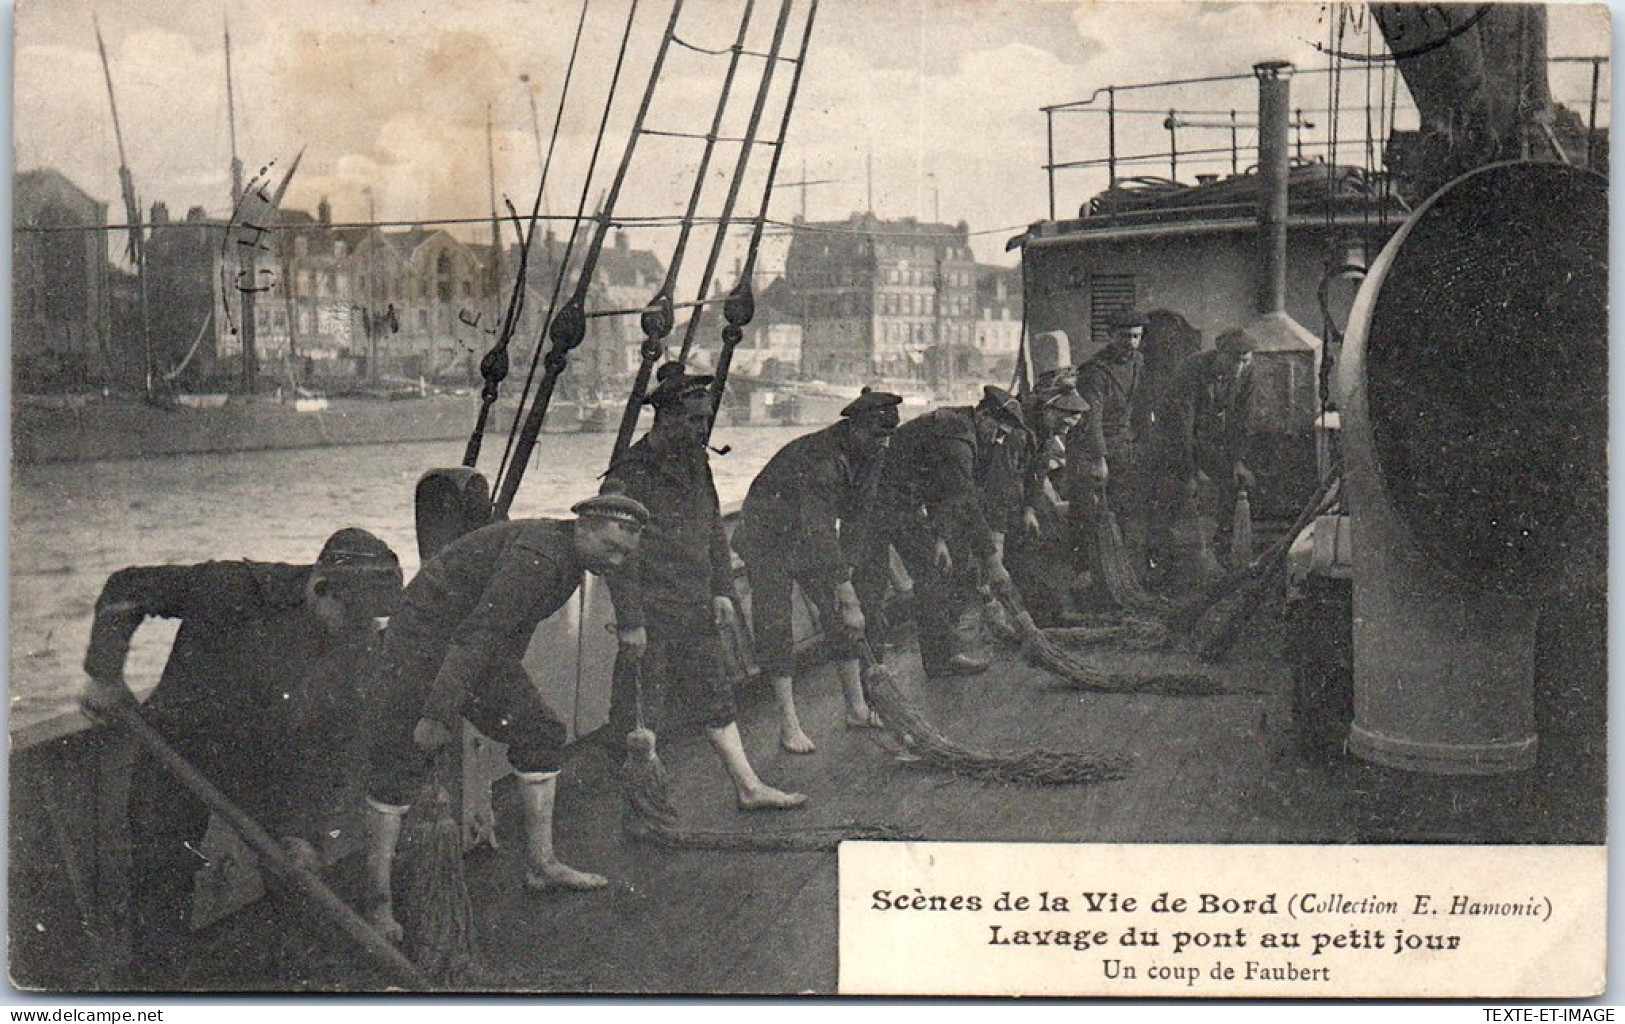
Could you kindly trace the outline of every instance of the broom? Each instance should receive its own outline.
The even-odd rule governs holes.
[[[1039,785],[1097,783],[1123,778],[1126,770],[1123,760],[1070,752],[1058,752],[1040,748],[1025,748],[1008,751],[990,751],[965,746],[947,737],[922,715],[900,688],[889,668],[875,658],[865,641],[863,648],[865,663],[863,678],[870,705],[891,733],[907,751],[926,763],[972,778],[994,782]]]
[[[669,778],[658,756],[656,734],[645,726],[640,662],[634,669],[636,724],[627,737],[627,753],[620,770],[620,781],[627,801],[623,815],[623,828],[633,839],[669,848],[749,851],[826,851],[836,849],[841,841],[909,838],[889,826],[852,823],[760,831],[720,830],[700,830],[685,828],[671,796]]]
[[[1262,572],[1279,559],[1284,559],[1291,545],[1312,520],[1328,511],[1336,502],[1340,489],[1340,478],[1334,476],[1328,479],[1282,537],[1262,555],[1245,564],[1239,564],[1222,578],[1173,610],[1168,617],[1169,626],[1176,632],[1188,633],[1195,629],[1207,613],[1223,601],[1255,581]]]
[[[326,885],[318,875],[288,856],[281,844],[225,795],[130,705],[116,705],[100,712],[108,721],[124,729],[174,775],[195,797],[234,829],[245,844],[262,858],[262,863],[307,898],[309,906],[341,931],[357,948],[393,979],[418,991],[433,988],[432,981]]]
[[[460,826],[452,812],[450,797],[442,780],[449,758],[443,754],[437,757],[429,779],[402,826],[398,908],[407,952],[420,969],[438,985],[457,988],[475,979],[477,958],[471,902],[464,874]]]
[[[1211,608],[1197,624],[1191,633],[1191,645],[1202,661],[1211,662],[1221,659],[1239,637],[1242,625],[1273,596],[1282,591],[1286,574],[1285,550],[1262,561],[1256,574]]]
[[[1044,628],[1043,634],[1056,643],[1082,646],[1098,644],[1109,644],[1141,650],[1155,650],[1167,646],[1171,640],[1171,632],[1165,622],[1153,616],[1131,613],[1111,613],[1083,617],[1072,626]]]
[[[1112,644],[1142,650],[1158,649],[1168,645],[1173,637],[1166,623],[1151,614],[1118,611],[1069,617],[1073,625],[1061,627],[1040,627],[1041,634],[1057,643],[1084,646],[1095,644]],[[1005,603],[989,592],[984,598],[983,623],[989,636],[1008,643],[1021,644],[1023,636]]]
[[[1166,600],[1145,590],[1129,555],[1114,512],[1106,504],[1103,497],[1098,500],[1096,519],[1096,539],[1099,563],[1104,584],[1111,599],[1121,607],[1142,610],[1160,610],[1167,607]]]
[[[1225,692],[1214,680],[1202,674],[1168,673],[1144,676],[1105,672],[1063,648],[1054,635],[1061,631],[1040,629],[1024,607],[1013,583],[1001,589],[987,606],[999,605],[1000,614],[986,618],[991,632],[1010,642],[1019,643],[1029,664],[1046,670],[1081,688],[1112,692],[1160,693],[1166,695],[1202,696]],[[1145,641],[1165,643],[1168,635],[1164,625],[1152,618],[1136,618],[1135,635]]]
[[[1240,489],[1234,506],[1230,555],[1232,564],[1250,563],[1253,558],[1253,528],[1249,497],[1246,489]]]
[[[1205,674],[1181,673],[1163,673],[1140,675],[1106,672],[1064,648],[1037,626],[1026,611],[1017,611],[1014,617],[1025,656],[1029,663],[1057,675],[1076,687],[1096,691],[1126,693],[1153,693],[1172,696],[1205,696],[1226,692],[1217,682]]]

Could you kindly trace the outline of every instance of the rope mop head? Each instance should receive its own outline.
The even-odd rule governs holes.
[[[436,778],[430,782],[403,824],[398,906],[404,935],[403,949],[422,971],[438,984],[457,988],[473,979],[477,959],[471,902],[463,869],[461,831],[446,791]]]
[[[924,762],[968,777],[997,782],[1036,785],[1096,783],[1124,778],[1125,766],[1120,759],[1098,757],[1084,753],[1052,751],[1040,748],[1027,748],[1005,751],[986,751],[962,745],[946,736],[922,714],[901,689],[888,667],[871,659],[863,674],[870,704],[890,732],[906,750]]]

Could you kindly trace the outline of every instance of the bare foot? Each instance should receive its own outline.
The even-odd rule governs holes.
[[[605,887],[609,880],[601,875],[580,871],[555,860],[544,864],[528,866],[524,884],[533,891],[545,891],[551,889],[560,889],[574,891],[589,891]]]
[[[798,754],[810,754],[815,752],[816,748],[813,742],[798,725],[781,727],[781,747],[788,752]]]
[[[391,902],[387,899],[375,903],[369,907],[363,916],[367,923],[390,943],[399,945],[403,938],[403,928],[393,916]]]
[[[785,792],[766,785],[762,783],[758,788],[739,794],[737,800],[739,810],[744,811],[769,810],[782,810],[796,808],[806,803],[807,799],[805,794]]]
[[[884,728],[884,724],[879,715],[869,708],[865,707],[857,710],[848,709],[845,716],[845,723],[847,728]]]

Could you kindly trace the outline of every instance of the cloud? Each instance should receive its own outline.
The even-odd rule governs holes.
[[[868,67],[883,70],[901,70],[930,77],[949,76],[959,72],[966,60],[979,53],[998,51],[1015,42],[1042,49],[1062,65],[1081,65],[1101,49],[1102,43],[1079,32],[1074,14],[1077,4],[1052,0],[912,0],[908,2],[871,3],[862,18],[838,17],[833,43],[859,55]]]
[[[232,0],[159,0],[119,6],[98,0],[133,171],[144,199],[223,212],[229,203],[229,147],[221,34],[223,14],[231,17],[239,148],[250,170],[307,149],[290,201],[309,209],[325,194],[343,219],[364,215],[369,185],[379,216],[402,220],[482,215],[488,208],[485,126],[488,104],[494,126],[497,188],[526,209],[537,182],[536,132],[550,133],[578,13],[578,0],[446,0],[431,7],[375,0],[280,0],[275,6]],[[945,218],[983,229],[1030,222],[1047,213],[1044,105],[1085,98],[1104,85],[1235,74],[1235,82],[1118,96],[1125,106],[1142,103],[1151,113],[1124,118],[1119,144],[1146,153],[1166,146],[1159,107],[1251,110],[1256,100],[1249,74],[1252,62],[1280,57],[1300,64],[1294,96],[1325,105],[1325,58],[1311,46],[1324,30],[1318,4],[1135,3],[1026,0],[823,0],[780,179],[836,179],[805,194],[813,218],[839,218],[867,204],[872,153],[875,206],[883,216],[931,215],[935,197]],[[99,198],[118,204],[118,161],[87,6],[58,0],[32,0],[16,10],[14,143],[19,167],[55,166]],[[573,209],[597,135],[627,7],[592,4],[548,189],[553,210]],[[727,59],[674,46],[649,121],[650,126],[702,132],[709,125]],[[588,203],[596,201],[618,164],[670,4],[641,3]],[[699,143],[650,137],[641,142],[622,208],[630,213],[677,212],[686,204]],[[743,0],[686,0],[679,34],[695,46],[725,50],[733,41]],[[1606,11],[1563,4],[1552,11],[1553,53],[1606,52]],[[1056,120],[1063,159],[1098,158],[1106,149],[1099,119],[1077,115]],[[747,56],[722,134],[741,133],[762,62]],[[723,143],[716,150],[701,212],[714,211],[738,150]],[[746,48],[766,49],[778,4],[758,0]],[[1061,213],[1099,187],[1098,175],[1062,174]],[[739,206],[753,210],[768,152],[758,149]],[[791,66],[782,65],[762,128],[774,132]],[[775,199],[776,214],[796,214],[803,194],[787,187]],[[797,0],[787,38],[797,45],[806,3]],[[989,257],[1003,244],[1000,236],[978,250]],[[1168,173],[1165,163],[1137,173]]]

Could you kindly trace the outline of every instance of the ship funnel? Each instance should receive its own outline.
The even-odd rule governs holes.
[[[1288,198],[1288,180],[1290,173],[1290,117],[1292,64],[1284,61],[1268,61],[1253,66],[1259,84],[1258,209],[1260,258],[1257,305],[1259,314],[1265,316],[1285,311]]]
[[[1322,340],[1287,313],[1287,235],[1289,208],[1291,81],[1295,67],[1287,61],[1268,61],[1253,66],[1258,83],[1259,147],[1257,216],[1258,230],[1255,303],[1259,315],[1246,325],[1256,344],[1253,367],[1256,398],[1249,427],[1253,458],[1248,461],[1262,482],[1254,498],[1254,513],[1267,518],[1290,518],[1316,489],[1315,426],[1320,413],[1318,387]]]
[[[1563,164],[1516,163],[1487,166],[1454,180],[1426,202],[1389,241],[1359,290],[1339,367],[1347,490],[1354,546],[1354,716],[1349,745],[1358,756],[1389,767],[1441,774],[1497,774],[1531,767],[1537,751],[1534,705],[1534,632],[1542,598],[1601,587],[1606,574],[1608,204],[1606,179]]]

